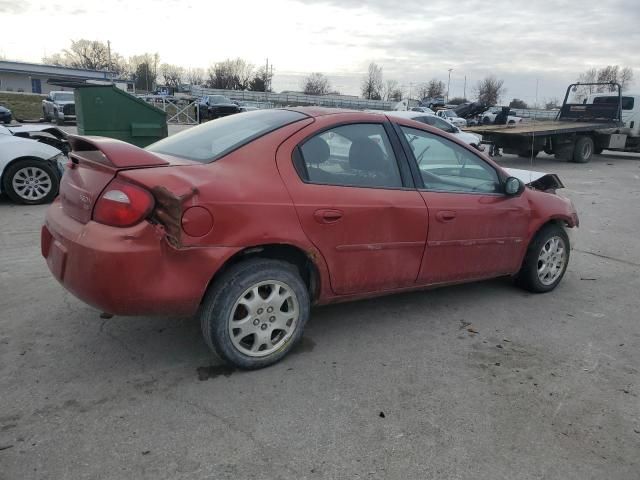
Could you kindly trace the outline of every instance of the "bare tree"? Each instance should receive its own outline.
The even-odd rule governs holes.
[[[184,73],[184,69],[179,66],[165,63],[160,66],[160,72],[163,78],[165,85],[176,88],[180,87]]]
[[[509,104],[510,109],[511,108],[520,109],[527,109],[529,108],[526,102],[520,99],[514,98]]]
[[[328,94],[331,90],[331,86],[329,81],[327,77],[321,73],[315,72],[304,78],[302,82],[303,92],[308,95],[324,95]]]
[[[451,105],[460,105],[468,102],[469,101],[465,98],[461,97],[453,97],[455,98],[451,98],[448,103]]]
[[[610,65],[599,69],[591,68],[579,75],[578,80],[579,83],[619,83],[623,91],[627,90],[633,83],[633,70],[628,67],[621,68],[617,65]],[[615,91],[618,89],[613,85],[608,86],[600,85],[596,86],[592,85],[585,85],[577,88],[574,97],[575,101],[579,103],[585,99],[588,95],[599,92]]]
[[[78,40],[72,40],[70,48],[63,50],[48,57],[43,58],[44,63],[56,65],[95,70],[107,70],[119,74],[125,72],[127,68],[126,62],[122,56],[115,52],[110,53],[108,45],[102,42],[83,39]]]
[[[445,92],[446,85],[441,81],[436,79],[432,79],[428,82],[427,89],[427,98],[439,98],[444,96]]]
[[[204,76],[205,76],[203,68],[191,68],[186,71],[186,78],[190,85],[199,86],[203,84],[204,80]]]
[[[633,83],[633,70],[629,67],[625,67],[621,69],[620,74],[618,78],[618,82],[621,86],[623,91],[627,90]]]
[[[486,105],[494,105],[498,104],[500,98],[506,91],[503,86],[504,81],[493,76],[488,76],[478,82],[475,88],[475,92],[478,98],[478,101]]]
[[[548,99],[545,104],[545,108],[546,110],[550,110],[555,109],[559,107],[559,99],[554,97],[555,98]]]
[[[243,90],[249,89],[254,78],[254,66],[239,57],[235,59],[228,59],[224,61],[216,63],[208,69],[207,86],[211,88]]]
[[[416,86],[416,95],[419,100],[421,100],[428,97],[429,88],[427,83],[421,83]]]
[[[157,65],[159,61],[159,53],[145,53],[143,54],[129,57],[128,64],[128,70],[133,77],[135,82],[136,90],[140,90],[151,91],[155,86],[157,78]]]
[[[372,61],[369,65],[367,73],[363,79],[361,89],[363,98],[376,100],[380,100],[382,97],[383,82],[382,75],[382,68]]]
[[[249,85],[249,90],[254,91],[259,91],[261,92],[270,91],[270,87],[273,74],[263,66],[255,72],[254,76]]]
[[[398,85],[398,81],[390,79],[385,82],[382,89],[382,98],[387,101],[395,100],[396,95],[399,90]]]

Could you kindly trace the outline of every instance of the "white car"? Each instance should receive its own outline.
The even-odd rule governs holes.
[[[4,193],[13,201],[25,204],[39,204],[52,201],[57,195],[60,181],[67,158],[61,150],[31,138],[15,135],[8,127],[0,126],[0,193]]]
[[[427,107],[415,107],[411,108],[412,113],[413,112],[419,112],[426,113],[435,114],[435,113],[431,108]]]
[[[446,120],[452,124],[457,127],[462,128],[467,126],[467,121],[457,115],[455,111],[448,109],[443,110],[436,111],[437,116]]]
[[[410,111],[390,111],[385,113],[390,116],[394,117],[410,119],[416,121],[429,125],[444,131],[454,136],[463,142],[470,145],[483,152],[484,148],[481,143],[482,138],[478,135],[466,132],[462,132],[459,128],[447,121],[433,114]]]
[[[481,123],[485,125],[493,124],[498,113],[500,113],[503,107],[492,107],[481,115],[482,118]],[[507,120],[507,124],[513,124],[522,122],[522,117],[517,116],[513,110],[510,110]]]

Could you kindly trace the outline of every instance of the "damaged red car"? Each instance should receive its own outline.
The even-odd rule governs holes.
[[[315,108],[256,110],[216,120],[159,141],[144,149],[112,139],[96,137],[71,137],[70,162],[61,182],[59,198],[48,209],[41,236],[42,253],[54,277],[75,296],[102,311],[117,315],[198,314],[206,344],[227,362],[243,369],[259,368],[280,360],[299,341],[313,305],[511,275],[520,286],[537,293],[553,290],[561,280],[569,263],[570,245],[567,230],[579,225],[572,202],[554,192],[563,185],[556,176],[503,169],[478,151],[425,124],[379,114]]]

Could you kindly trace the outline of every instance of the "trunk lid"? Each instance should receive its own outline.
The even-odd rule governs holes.
[[[118,140],[101,137],[82,137],[71,135],[68,139],[72,150],[69,155],[71,162],[65,172],[60,185],[60,197],[65,213],[79,222],[86,223],[91,220],[94,205],[103,190],[120,170],[168,166],[172,163],[169,159],[163,158],[130,144]]]

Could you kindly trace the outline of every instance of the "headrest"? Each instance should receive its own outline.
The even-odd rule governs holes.
[[[330,149],[326,141],[317,135],[306,142],[302,147],[303,155],[307,163],[312,164],[320,164],[326,162],[330,156]]]
[[[349,164],[351,168],[359,170],[378,171],[385,171],[387,167],[387,163],[383,152],[379,145],[373,140],[367,137],[355,139],[351,144],[349,152]]]

